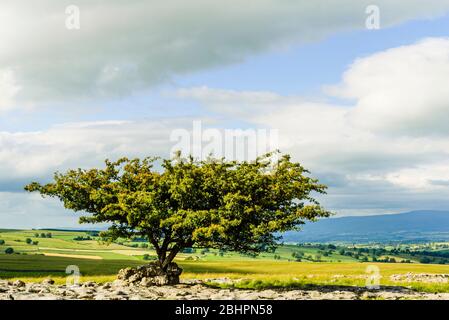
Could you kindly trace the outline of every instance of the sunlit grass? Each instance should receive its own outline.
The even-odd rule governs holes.
[[[206,254],[202,254],[202,248],[191,254],[180,253],[176,261],[184,270],[180,279],[187,280],[192,279],[207,280],[219,278],[227,278],[238,280],[231,283],[220,284],[209,282],[210,285],[225,287],[252,289],[275,288],[295,288],[310,289],[316,286],[364,286],[368,275],[366,266],[375,265],[380,269],[380,286],[398,286],[409,287],[415,290],[430,292],[449,292],[449,283],[394,282],[389,279],[392,274],[416,273],[449,274],[449,265],[396,263],[361,263],[352,258],[335,254],[328,258],[334,262],[298,262],[288,261],[292,256],[292,252],[300,249],[294,246],[282,246],[276,253],[281,256],[281,260],[274,260],[272,254],[262,253],[257,259],[230,252],[219,255],[217,250],[211,250]],[[80,232],[52,231],[53,238],[35,238],[34,233],[46,232],[42,230],[36,231],[29,230],[0,231],[0,238],[7,242],[0,250],[10,246],[22,254],[5,255],[0,253],[0,278],[12,280],[20,279],[29,282],[40,282],[49,276],[59,284],[65,284],[67,280],[66,267],[70,265],[78,266],[82,276],[79,281],[111,282],[116,279],[116,274],[121,268],[137,266],[149,262],[142,260],[143,253],[154,255],[152,249],[132,248],[116,244],[110,246],[94,241],[74,241],[73,237],[87,234]],[[63,254],[69,255],[65,257],[51,257],[42,255],[43,252]],[[26,244],[25,240],[27,237],[40,241],[38,246]],[[316,254],[318,249],[302,248],[305,253],[312,255]],[[91,260],[86,258],[91,255],[100,256],[103,260]],[[85,259],[76,258],[75,255],[83,255]],[[190,258],[197,261],[189,261],[185,258]]]
[[[287,288],[312,289],[317,286],[330,286],[334,287],[341,286],[365,286],[367,277],[366,268],[371,263],[308,263],[269,261],[264,260],[256,263],[247,261],[217,262],[196,262],[178,261],[184,270],[181,276],[182,280],[196,279],[208,281],[209,285],[226,288],[248,289]],[[419,273],[449,273],[449,266],[435,265],[403,264],[386,264],[378,263],[374,265],[379,267],[381,277],[380,286],[401,286],[424,292],[449,292],[449,283],[394,282],[389,279],[392,274]],[[104,260],[102,266],[98,262],[79,259],[71,259],[65,258],[58,262],[61,266],[71,263],[79,263],[82,276],[79,281],[94,281],[98,283],[110,282],[116,279],[116,272],[122,267],[138,264],[125,261]],[[49,274],[43,274],[17,275],[13,273],[6,276],[2,275],[1,278],[7,278],[11,280],[20,279],[27,282],[40,282],[50,276],[59,284],[66,284],[67,278],[63,273]],[[217,284],[210,279],[225,278],[236,280],[231,283]],[[52,261],[47,266],[55,266],[55,260],[61,259],[52,257]]]

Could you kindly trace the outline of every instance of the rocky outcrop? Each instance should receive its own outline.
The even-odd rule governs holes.
[[[129,284],[139,284],[146,287],[151,286],[174,285],[180,283],[179,277],[182,272],[182,270],[176,263],[172,262],[168,266],[167,270],[163,270],[157,263],[152,263],[137,267],[138,268],[129,268],[121,269],[118,274],[118,279],[123,281]]]
[[[447,283],[449,280],[449,274],[436,274],[416,273],[408,273],[404,274],[397,274],[390,276],[390,280],[397,282],[414,282],[435,283]]]
[[[230,289],[221,289],[209,287],[197,280],[170,286],[145,286],[128,282],[123,280],[117,280],[109,283],[100,284],[93,282],[86,282],[78,286],[55,285],[48,282],[42,283],[23,283],[4,281],[0,281],[0,300],[155,300],[159,299],[182,300],[212,299],[217,300],[225,299],[234,300],[270,300],[274,299],[289,300],[343,300],[376,299],[398,300],[403,299],[418,299],[449,300],[449,293],[440,293],[436,294],[416,292],[403,287],[383,287],[379,290],[371,290],[361,287],[318,287],[311,290],[283,289],[250,290]]]

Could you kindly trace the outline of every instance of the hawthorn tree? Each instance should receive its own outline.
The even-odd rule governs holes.
[[[56,198],[63,202],[65,208],[84,213],[80,218],[80,223],[109,223],[110,228],[99,235],[112,240],[121,237],[146,237],[157,252],[159,266],[165,271],[179,252],[194,245],[255,254],[275,247],[279,238],[276,233],[296,229],[307,220],[314,221],[321,217],[327,217],[331,214],[321,207],[311,193],[325,193],[326,186],[319,184],[317,180],[307,176],[309,172],[298,163],[291,162],[289,155],[283,155],[274,163],[270,153],[253,161],[228,161],[221,159],[196,160],[191,157],[183,159],[179,152],[173,159],[145,158],[141,160],[122,158],[115,162],[106,160],[104,169],[84,169],[70,170],[63,174],[55,173],[53,182],[44,185],[34,182],[26,186],[25,190]],[[160,169],[154,169],[160,163]]]

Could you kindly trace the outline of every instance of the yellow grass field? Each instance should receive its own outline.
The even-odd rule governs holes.
[[[66,254],[54,253],[42,252],[44,256],[57,257],[61,257],[74,258],[83,259],[98,260],[102,260],[103,258],[99,256],[89,255],[78,255]]]
[[[275,252],[281,256],[281,260],[274,259],[272,254],[265,253],[255,258],[228,252],[220,256],[216,250],[203,253],[198,249],[192,253],[180,253],[175,261],[184,269],[180,279],[200,279],[212,283],[213,279],[226,278],[237,280],[233,282],[225,282],[224,286],[230,285],[240,288],[250,288],[257,289],[269,287],[304,287],[317,285],[326,286],[366,286],[367,278],[373,275],[369,270],[376,269],[379,273],[380,286],[402,286],[429,292],[449,292],[449,284],[445,282],[424,283],[420,282],[398,282],[391,280],[391,275],[420,274],[449,274],[449,264],[400,263],[401,259],[397,257],[398,263],[364,262],[339,254],[337,249],[331,256],[325,257],[333,261],[312,262],[308,261],[297,262],[290,260],[294,251],[303,250],[304,255],[316,256],[320,249],[308,247],[282,246]],[[5,240],[4,248],[13,246],[15,254],[0,254],[0,279],[20,279],[31,282],[37,282],[49,277],[55,279],[57,283],[65,283],[67,278],[66,267],[70,265],[78,266],[82,276],[81,281],[109,282],[114,280],[118,271],[125,267],[134,267],[151,261],[143,259],[145,255],[155,256],[154,250],[117,244],[106,245],[98,241],[74,241],[74,237],[87,235],[81,232],[53,231],[53,238],[34,237],[34,231],[23,230],[17,231],[0,231],[0,238]],[[27,244],[26,238],[39,241],[39,245]]]
[[[205,280],[212,284],[214,279],[228,278],[240,281],[232,285],[220,285],[225,287],[230,286],[241,288],[261,289],[269,287],[278,288],[296,287],[305,288],[316,286],[365,286],[368,276],[367,267],[376,266],[380,269],[380,286],[401,286],[428,292],[449,292],[449,283],[396,282],[389,279],[391,275],[411,273],[444,274],[449,274],[449,266],[413,264],[357,263],[323,263],[285,262],[262,260],[258,261],[222,261],[204,262],[178,261],[184,271],[180,279],[196,279]],[[116,274],[105,270],[104,274],[89,275],[85,273],[80,281],[95,281],[101,283],[116,280]],[[28,277],[24,275],[23,277],[11,278],[34,282],[42,281],[47,276],[36,276]],[[66,277],[55,276],[56,283],[66,283]],[[91,259],[92,268],[96,262]]]

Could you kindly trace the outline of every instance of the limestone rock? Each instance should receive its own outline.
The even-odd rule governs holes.
[[[138,279],[137,275],[146,274],[139,282],[130,283],[127,278],[102,285],[95,283],[88,283],[83,286],[61,286],[38,283],[30,283],[26,284],[22,281],[8,282],[0,281],[0,301],[9,299],[16,300],[74,300],[78,299],[95,300],[136,300],[159,299],[185,299],[189,300],[204,299],[210,299],[219,300],[223,299],[250,300],[272,299],[289,300],[346,300],[369,299],[386,299],[390,300],[405,299],[449,300],[449,293],[433,293],[419,292],[403,287],[396,286],[382,287],[378,290],[369,290],[364,287],[316,287],[312,290],[294,289],[268,289],[256,290],[231,288],[227,289],[215,288],[197,282],[160,286],[154,284],[159,283],[164,283],[168,280],[166,274],[153,275],[160,271],[152,269],[148,271],[143,266],[134,270],[124,272],[128,277],[137,276],[132,279]],[[435,278],[430,276],[426,278]]]
[[[13,282],[13,286],[18,287],[24,287],[26,286],[25,282],[24,282],[20,280],[17,280]]]
[[[91,281],[86,281],[88,282],[84,282],[82,286],[82,287],[89,288],[89,287],[92,288],[97,286],[97,284],[95,282]]]
[[[129,268],[121,269],[118,274],[118,280],[124,281],[127,283],[135,284],[139,284],[145,286],[154,286],[173,285],[179,283],[179,277],[182,272],[182,270],[177,264],[172,262],[165,271],[156,263],[152,263],[137,267],[138,268]]]
[[[110,289],[112,286],[112,284],[108,282],[106,283],[104,283],[101,288],[104,289]]]
[[[53,279],[49,278],[45,279],[42,281],[42,284],[47,285],[53,285],[55,282]]]
[[[411,272],[404,274],[395,274],[390,276],[390,280],[397,282],[415,282],[436,283],[445,283],[449,282],[449,274],[438,274],[416,273],[409,273]]]

